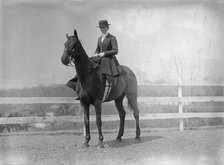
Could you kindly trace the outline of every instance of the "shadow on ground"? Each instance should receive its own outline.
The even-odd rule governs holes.
[[[148,142],[162,138],[161,136],[143,136],[145,137],[141,137],[141,141],[135,140],[135,138],[124,138],[123,137],[122,142],[117,142],[116,140],[106,141],[105,142],[106,145],[109,145],[109,147],[114,148],[124,147],[135,144],[144,143]]]
[[[64,130],[66,131],[45,131],[29,132],[30,131],[24,132],[8,132],[2,133],[1,132],[0,137],[3,136],[32,136],[41,135],[45,136],[44,135],[48,136],[63,135],[72,135],[81,136],[84,134],[81,132],[74,131],[70,131]]]

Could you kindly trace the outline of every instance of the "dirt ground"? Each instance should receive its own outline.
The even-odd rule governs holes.
[[[22,165],[26,164],[39,165],[115,165],[177,165],[215,165],[224,164],[224,128],[212,128],[214,129],[198,130],[187,130],[182,132],[176,131],[142,131],[141,138],[142,138],[141,142],[134,141],[135,133],[133,129],[126,132],[121,143],[117,143],[115,140],[117,133],[111,132],[104,133],[104,138],[105,148],[101,149],[97,148],[98,138],[98,134],[94,130],[91,136],[90,147],[86,149],[81,148],[84,138],[81,132],[60,132],[49,134],[37,134],[27,135],[29,134],[6,135],[0,136],[0,165],[11,164],[18,164]]]

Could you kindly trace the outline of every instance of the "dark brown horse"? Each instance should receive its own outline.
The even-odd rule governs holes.
[[[81,42],[79,41],[78,36],[76,30],[74,30],[74,36],[70,36],[66,33],[67,40],[64,45],[65,47],[63,54],[61,58],[63,64],[67,65],[72,62],[75,64],[78,80],[76,88],[77,95],[79,96],[81,104],[84,110],[84,118],[86,133],[85,141],[83,145],[84,147],[88,147],[88,145],[90,138],[90,129],[89,110],[89,106],[92,105],[95,107],[96,117],[96,124],[98,128],[99,138],[99,147],[102,148],[104,147],[103,142],[103,135],[101,127],[102,126],[101,115],[101,102],[104,94],[105,86],[105,75],[100,74],[100,67],[96,67],[94,63],[90,60],[82,46]],[[125,96],[127,97],[129,107],[133,110],[134,117],[136,121],[136,140],[140,140],[139,114],[139,111],[137,105],[137,82],[136,78],[134,74],[128,67],[124,66],[120,66],[122,71],[117,78],[117,81],[115,90],[111,91],[110,98],[108,101],[114,100],[117,109],[119,113],[120,121],[120,126],[118,135],[116,139],[120,142],[124,132],[124,128],[125,118],[126,113],[122,103]]]

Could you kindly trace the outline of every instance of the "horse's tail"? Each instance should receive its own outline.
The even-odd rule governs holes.
[[[134,73],[129,69],[129,70],[126,75],[125,78],[126,76],[126,89],[125,91],[128,103],[128,107],[130,107],[130,108],[133,112],[134,117],[136,121],[136,139],[140,139],[140,135],[139,118],[139,111],[138,107],[137,98],[138,93],[137,92],[138,88],[137,84],[137,80]]]
[[[129,75],[128,82],[127,80],[126,94],[128,106],[131,109],[129,110],[136,112],[134,111],[138,111],[137,96],[138,95],[137,90],[138,90],[137,87],[138,87],[137,84],[137,80],[133,72],[131,71]]]
[[[138,108],[137,101],[136,104],[133,104],[133,100],[132,102],[133,99],[127,96],[127,102],[128,108],[132,111],[137,108]]]
[[[127,93],[126,98],[127,96],[127,103],[128,107],[131,111],[135,111],[138,110],[137,95],[136,95],[133,93]]]

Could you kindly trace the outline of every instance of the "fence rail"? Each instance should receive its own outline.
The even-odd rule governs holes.
[[[58,104],[69,103],[73,104],[75,103],[79,103],[79,101],[75,100],[74,97],[0,97],[0,104]],[[184,102],[182,103],[201,102],[224,102],[224,96],[197,96],[193,97],[139,97],[138,100],[139,103],[153,104],[157,103],[157,104],[161,103],[165,103],[169,102],[173,103]]]
[[[224,112],[198,113],[183,113],[183,103],[202,102],[224,102],[224,96],[193,96],[195,97],[190,96],[186,97],[182,95],[182,87],[185,86],[224,86],[224,84],[220,83],[206,84],[205,83],[201,84],[197,83],[193,84],[184,84],[182,83],[178,84],[149,84],[155,86],[177,86],[177,91],[178,97],[138,97],[138,103],[151,104],[165,104],[174,103],[178,105],[178,113],[164,113],[140,114],[140,120],[168,119],[179,119],[179,130],[183,132],[184,128],[183,119],[190,118],[224,118]],[[80,102],[73,99],[73,97],[0,97],[0,104],[58,104],[67,103],[76,104]],[[0,124],[11,124],[32,123],[40,123],[58,121],[80,122],[84,121],[82,116],[61,116],[57,117],[51,116],[49,117],[9,117],[11,118],[3,117],[0,118]],[[103,115],[102,118],[103,121],[118,121],[120,116],[116,115]],[[127,113],[126,120],[134,120],[133,115]],[[91,121],[95,121],[95,116],[91,116],[90,119]],[[148,84],[140,84],[143,85],[150,85]]]
[[[52,116],[53,117],[1,117],[0,120],[0,124],[15,124],[34,123],[38,123],[53,122],[58,121],[77,122],[81,122],[83,121],[83,117],[81,116],[60,116],[56,117]],[[224,112],[216,112],[212,113],[181,113],[183,114],[177,113],[159,113],[145,114],[141,114],[140,116],[140,120],[147,120],[166,119],[177,119],[196,118],[215,118],[224,117]],[[103,115],[102,118],[103,121],[118,121],[120,120],[118,115]],[[132,114],[127,114],[125,118],[125,120],[134,120],[134,118]],[[95,116],[90,116],[90,121],[96,121]]]

